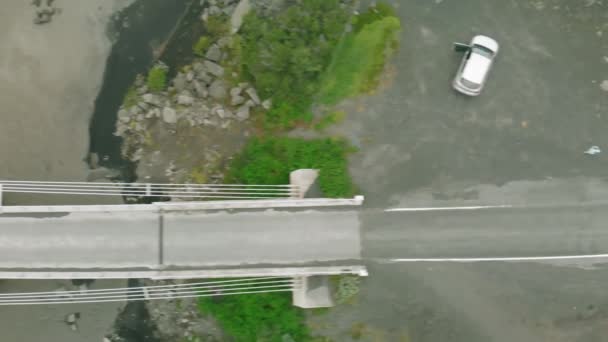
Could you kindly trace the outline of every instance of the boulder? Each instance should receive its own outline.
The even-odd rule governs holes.
[[[250,115],[249,106],[246,105],[242,105],[242,106],[238,108],[236,115],[236,116],[239,121],[243,121],[248,119]]]
[[[237,96],[241,94],[242,90],[240,87],[235,87],[231,89],[230,92],[231,97],[233,97]]]
[[[202,71],[198,73],[197,78],[198,80],[206,85],[210,84],[213,80],[213,76],[209,75],[206,71]]]
[[[207,59],[215,62],[219,62],[221,58],[222,54],[220,48],[217,44],[212,44],[207,51],[208,52],[204,55]]]
[[[180,94],[177,98],[177,102],[179,105],[190,106],[193,104],[194,100],[189,94]]]
[[[245,90],[245,91],[251,99],[257,105],[261,104],[260,103],[260,100],[255,89],[253,88],[249,88]]]
[[[118,118],[122,120],[122,119],[126,118],[128,121],[129,117],[129,111],[123,108],[121,108],[118,112],[117,117],[118,115]]]
[[[211,61],[207,60],[204,62],[207,70],[213,75],[217,77],[219,77],[223,76],[224,72],[224,68],[219,65]]]
[[[220,8],[217,6],[213,5],[209,7],[209,12],[208,10],[209,15],[213,16],[218,15],[220,15],[222,12]]]
[[[225,99],[227,95],[227,89],[226,85],[224,81],[217,79],[219,80],[216,80],[210,85],[209,90],[209,95],[215,99],[220,100]]]
[[[272,104],[272,103],[271,99],[267,99],[265,100],[261,103],[261,104],[264,109],[269,110],[271,108]]]
[[[203,86],[200,82],[195,80],[194,82],[193,80],[193,87],[195,92],[197,96],[204,98],[206,98],[208,94],[208,93],[205,86]]]
[[[186,75],[186,80],[189,82],[193,81],[195,75],[194,71],[190,70]]]
[[[242,96],[238,95],[231,97],[231,104],[232,106],[236,106],[240,105],[244,103],[246,99]]]
[[[177,121],[177,114],[175,110],[173,108],[169,107],[165,107],[164,109],[163,107],[162,117],[164,122],[170,124],[175,124]]]
[[[153,106],[158,106],[159,104],[159,100],[157,96],[153,94],[149,93],[142,95],[142,97],[143,101],[148,104],[155,105]]]
[[[217,41],[217,45],[221,48],[230,46],[232,43],[232,38],[228,36],[227,37],[223,37],[221,38]]]
[[[177,92],[181,92],[182,91],[186,88],[187,84],[187,80],[186,75],[180,72],[176,75],[176,76],[173,81],[173,86]]]

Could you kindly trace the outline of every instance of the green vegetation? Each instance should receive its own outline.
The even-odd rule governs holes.
[[[194,44],[193,50],[195,54],[196,55],[200,57],[204,57],[205,54],[208,47],[210,46],[211,42],[208,36],[201,36],[195,45]]]
[[[330,63],[332,53],[340,38],[348,18],[345,10],[340,7],[338,0],[310,0],[297,2],[271,20],[252,12],[245,17],[242,29],[242,65],[243,69],[263,98],[273,97],[273,108],[268,112],[264,121],[267,128],[291,128],[298,122],[310,117],[309,110],[314,95],[317,91],[322,73]]]
[[[347,114],[343,111],[334,111],[322,117],[314,126],[315,130],[321,131],[328,127],[328,126],[339,123],[343,121],[346,115]]]
[[[319,185],[324,196],[336,198],[353,196],[356,191],[348,173],[346,156],[351,151],[343,140],[329,139],[308,140],[295,138],[279,137],[255,138],[251,140],[241,153],[233,159],[229,172],[226,178],[228,182],[246,184],[289,184],[289,172],[302,168],[310,168],[319,169]]]
[[[123,107],[128,108],[136,105],[138,100],[138,97],[136,89],[134,85],[132,85],[127,91],[127,92],[124,97],[123,102]]]
[[[149,90],[155,92],[161,91],[166,87],[168,68],[164,64],[158,63],[149,71],[147,78],[147,86]]]
[[[400,29],[400,20],[394,16],[392,9],[389,5],[379,5],[375,9],[373,8],[358,17],[355,21],[353,32],[344,37],[335,54],[334,59],[323,79],[323,85],[320,92],[320,100],[327,104],[334,104],[346,97],[369,91],[377,86],[379,74],[382,72],[388,52],[395,48],[397,43],[397,34]]]
[[[230,335],[237,341],[256,341],[281,342],[284,335],[289,335],[294,341],[309,341],[309,332],[303,321],[304,317],[302,311],[291,304],[291,293],[265,293],[263,294],[248,294],[235,296],[215,297],[204,297],[199,299],[199,308],[202,313],[211,314],[220,324],[225,332]]]

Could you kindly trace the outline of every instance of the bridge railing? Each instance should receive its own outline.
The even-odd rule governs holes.
[[[181,184],[159,183],[116,183],[108,182],[104,183],[90,182],[59,182],[37,181],[20,181],[0,180],[1,192],[8,193],[60,194],[65,195],[87,195],[141,197],[163,197],[189,199],[257,199],[280,198],[294,198],[299,196],[300,190],[297,185],[260,185],[238,184]]]

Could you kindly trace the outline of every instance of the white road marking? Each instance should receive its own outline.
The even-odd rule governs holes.
[[[409,211],[413,212],[420,211],[436,211],[459,210],[471,210],[488,209],[505,208],[509,208],[514,207],[511,205],[491,205],[487,206],[472,206],[450,207],[422,207],[400,208],[392,208],[383,210],[386,212],[394,212]]]
[[[551,256],[514,257],[494,257],[472,258],[407,258],[385,259],[385,262],[391,262],[395,263],[400,262],[472,262],[495,261],[538,261],[561,260],[593,259],[596,258],[608,258],[608,254],[593,254],[589,255],[573,255]]]

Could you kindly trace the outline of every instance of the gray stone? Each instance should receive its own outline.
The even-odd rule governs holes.
[[[239,121],[243,121],[248,119],[250,115],[249,106],[246,105],[242,105],[237,111],[236,116]]]
[[[255,102],[254,104],[253,100],[248,100],[245,102],[245,106],[252,107],[256,106],[255,105]]]
[[[217,43],[220,48],[230,46],[232,43],[232,38],[228,36],[229,37],[223,37],[218,40]]]
[[[203,63],[199,62],[195,62],[192,66],[193,69],[197,74],[206,70]]]
[[[220,48],[217,44],[212,44],[209,48],[205,56],[207,59],[215,62],[219,62],[221,60],[222,54]]]
[[[159,100],[156,95],[149,93],[142,95],[142,98],[145,103],[157,106],[159,104]]]
[[[215,112],[218,116],[219,117],[222,119],[224,119],[226,117],[225,114],[225,110],[222,108],[218,108]]]
[[[137,88],[137,91],[136,91],[138,95],[142,95],[148,92],[148,88],[147,85],[143,85],[143,86]]]
[[[228,6],[223,9],[223,13],[229,16],[231,16],[234,11],[236,6],[235,5],[231,5],[229,6]]]
[[[149,109],[149,105],[146,103],[142,101],[140,102],[138,102],[137,107],[143,111],[147,111]]]
[[[181,72],[177,74],[173,81],[173,85],[176,91],[179,92],[183,91],[186,88],[187,84],[187,80],[186,75],[185,75]]]
[[[240,87],[235,87],[231,89],[230,92],[231,97],[233,97],[237,96],[241,94],[242,90]]]
[[[238,95],[231,97],[231,104],[232,106],[236,106],[240,105],[244,103],[246,99],[242,96]]]
[[[220,100],[224,99],[227,95],[227,91],[225,82],[221,80],[217,79],[219,80],[216,80],[210,85],[209,90],[209,95],[215,99]]]
[[[264,109],[269,110],[271,108],[272,104],[272,100],[271,99],[267,99],[265,100],[261,103],[261,104]]]
[[[177,103],[180,105],[189,106],[193,104],[194,100],[190,95],[184,94],[182,94],[177,97]]]
[[[206,85],[210,84],[213,80],[213,77],[210,75],[205,71],[200,71],[197,76],[198,80],[202,82]]]
[[[164,122],[170,124],[175,124],[177,121],[177,114],[175,110],[173,108],[169,107],[165,107],[164,109],[163,107],[162,117]]]
[[[186,76],[186,80],[189,82],[193,81],[195,75],[194,71],[190,70],[187,74]]]
[[[128,120],[129,116],[129,111],[123,108],[121,108],[118,112],[117,116],[118,116],[119,119],[127,118]]]
[[[208,94],[206,88],[200,82],[195,80],[194,82],[193,80],[193,87],[195,92],[197,96],[204,98],[206,98]]]
[[[139,112],[139,108],[136,106],[132,106],[129,111],[130,115],[130,116],[134,116],[138,114]]]
[[[155,116],[153,117],[160,118],[161,116],[161,110],[159,108],[155,108],[150,112]]]
[[[253,88],[249,88],[245,90],[245,91],[253,101],[256,105],[260,104],[260,100],[255,89]]]
[[[214,5],[209,7],[209,15],[213,16],[221,14],[221,9],[218,7]]]
[[[211,61],[206,60],[204,63],[205,63],[205,66],[210,73],[217,77],[219,77],[223,76],[224,72],[224,69],[219,65]]]

